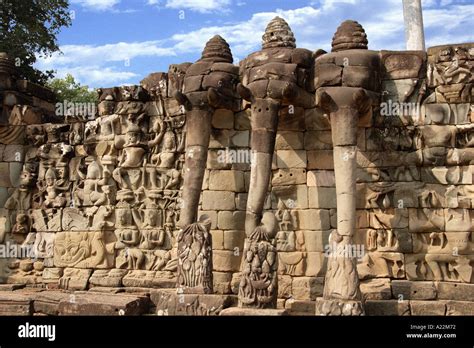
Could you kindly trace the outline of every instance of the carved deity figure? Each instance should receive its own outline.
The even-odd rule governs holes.
[[[212,293],[213,286],[212,263],[212,238],[209,231],[211,222],[207,216],[203,214],[199,222],[186,226],[180,233],[177,239],[178,243],[178,285],[184,292],[195,293]]]
[[[245,249],[244,249],[241,274],[241,280],[239,286],[239,307],[268,308],[276,308],[276,304],[278,289],[277,279],[278,259],[277,249],[273,240],[276,234],[276,221],[273,213],[267,212],[263,216],[261,225],[254,229],[252,233],[248,238]]]

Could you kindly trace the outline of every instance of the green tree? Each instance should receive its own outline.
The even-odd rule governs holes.
[[[34,68],[33,65],[36,61],[36,55],[47,57],[59,50],[56,36],[59,32],[60,28],[71,24],[71,17],[68,8],[69,5],[68,0],[0,0],[0,52],[7,52],[14,60],[21,77],[40,84],[45,84],[47,80],[53,76],[53,71],[42,72]]]
[[[61,79],[59,78],[55,78],[47,82],[47,86],[55,92],[58,100],[58,102],[68,101],[69,102],[98,102],[98,96],[96,91],[90,91],[88,86],[82,85],[81,87],[80,83],[76,82],[74,78],[71,74],[67,74],[65,78]]]

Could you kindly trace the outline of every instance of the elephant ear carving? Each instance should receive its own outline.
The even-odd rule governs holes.
[[[331,96],[325,91],[324,90],[317,94],[317,105],[321,107],[325,112],[329,113],[333,112],[337,110],[337,106],[335,102]]]
[[[370,109],[371,105],[370,100],[370,98],[367,93],[364,89],[359,89],[354,93],[353,98],[353,100],[361,115],[363,115],[367,113]]]
[[[237,87],[237,91],[240,96],[245,100],[249,102],[252,102],[254,98],[253,97],[252,93],[249,88],[246,87],[240,83],[238,83]]]
[[[191,102],[189,100],[186,95],[179,91],[175,91],[175,92],[173,95],[173,97],[177,100],[179,104],[184,106],[185,108],[185,110],[190,111],[192,108]]]

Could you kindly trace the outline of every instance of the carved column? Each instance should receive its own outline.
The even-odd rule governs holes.
[[[247,205],[245,226],[246,238],[241,269],[241,280],[239,290],[239,307],[276,308],[277,292],[277,278],[278,258],[274,241],[276,233],[276,220],[272,212],[263,213],[265,201],[268,193],[279,114],[282,106],[307,106],[312,104],[312,95],[305,91],[304,78],[298,81],[297,76],[305,76],[305,72],[309,72],[311,57],[311,51],[295,48],[295,39],[289,26],[282,18],[276,17],[269,23],[263,36],[263,49],[248,56],[241,64],[241,72],[242,84],[238,87],[241,97],[251,103],[251,149],[252,153],[251,174]]]
[[[210,219],[205,215],[197,222],[199,200],[206,166],[212,119],[215,109],[222,108],[238,110],[238,96],[235,90],[235,83],[238,79],[238,69],[232,64],[233,58],[228,45],[224,39],[219,36],[215,36],[207,42],[200,60],[190,66],[185,75],[183,92],[175,92],[175,99],[186,108],[186,146],[180,226],[182,229],[178,237],[178,287],[183,288],[184,292],[201,293],[212,293],[213,289],[212,270],[212,244],[210,230]]]
[[[378,90],[379,53],[367,50],[367,38],[364,30],[356,21],[345,21],[337,30],[332,43],[332,53],[323,55],[317,58],[315,64],[315,79],[317,104],[329,115],[332,135],[337,202],[337,230],[332,232],[329,241],[329,251],[323,298],[316,301],[316,315],[362,315],[364,312],[357,269],[357,262],[353,238],[356,228],[356,178],[357,156],[357,129],[360,118],[370,118],[372,100],[377,100],[377,94],[369,90]],[[325,78],[327,72],[337,72],[338,78],[329,80]]]

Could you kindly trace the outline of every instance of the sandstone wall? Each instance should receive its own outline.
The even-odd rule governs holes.
[[[97,119],[74,115],[65,118],[53,117],[54,107],[48,92],[25,82],[7,82],[14,72],[7,69],[1,71],[3,105],[0,131],[0,235],[4,240],[34,246],[36,259],[0,259],[1,282],[45,285],[49,288],[84,289],[95,287],[129,287],[174,288],[176,281],[176,225],[183,202],[180,198],[185,130],[184,108],[171,97],[176,90],[182,90],[183,76],[189,64],[171,65],[169,72],[151,74],[138,86],[101,89]],[[354,239],[360,253],[358,268],[363,290],[368,300],[368,313],[467,313],[461,301],[472,301],[474,247],[473,232],[474,212],[474,137],[473,84],[474,44],[430,48],[427,52],[380,52],[381,64],[371,72],[380,85],[381,101],[373,106],[372,117],[360,121],[357,160],[358,164],[357,195],[358,230]],[[297,311],[312,313],[313,300],[322,294],[329,234],[336,226],[336,198],[330,123],[320,108],[305,109],[291,106],[281,109],[271,181],[265,208],[274,211],[279,222],[276,244],[279,255],[279,306],[298,307]],[[251,166],[249,109],[235,113],[220,109],[215,111],[207,166],[200,207],[212,219],[214,291],[219,294],[236,294],[245,235],[244,228],[246,202]],[[326,70],[315,72],[319,80],[337,85],[346,78],[343,71],[362,69],[358,61],[328,62]],[[435,308],[423,301],[439,300]],[[372,81],[367,81],[368,89],[373,89]],[[400,115],[396,109],[406,107]]]

